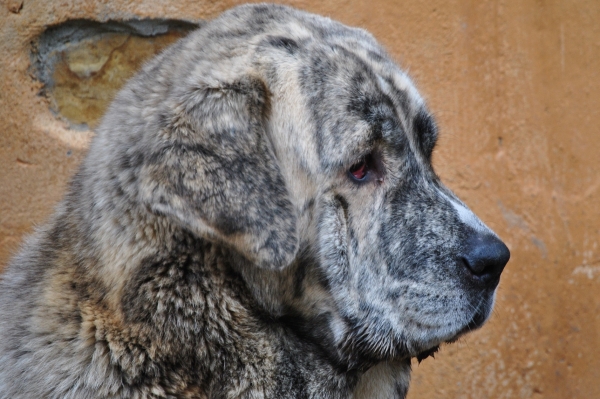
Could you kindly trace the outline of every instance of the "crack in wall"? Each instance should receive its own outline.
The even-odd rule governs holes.
[[[118,91],[140,68],[144,63],[166,47],[201,25],[201,21],[193,21],[158,19],[98,22],[87,20],[73,20],[49,28],[34,42],[31,55],[33,75],[44,84],[40,94],[48,99],[52,113],[68,123],[72,130],[87,130],[95,128],[106,109]]]

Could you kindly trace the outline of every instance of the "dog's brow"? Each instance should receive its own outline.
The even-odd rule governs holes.
[[[297,51],[299,47],[298,43],[294,40],[290,38],[282,36],[269,36],[264,40],[267,44],[273,47],[282,49],[286,51],[291,55],[292,55]]]

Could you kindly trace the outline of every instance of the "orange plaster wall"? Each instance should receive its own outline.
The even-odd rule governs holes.
[[[600,187],[600,2],[592,0],[563,1],[435,0],[426,2],[383,0],[291,0],[286,3],[370,30],[411,74],[437,117],[442,135],[433,160],[444,182],[505,240],[513,255],[500,283],[494,315],[486,326],[456,343],[444,347],[435,360],[428,359],[415,368],[409,399],[426,398],[600,398]],[[33,78],[30,66],[31,42],[50,25],[81,18],[103,20],[141,17],[193,19],[209,18],[240,2],[200,0],[114,0],[6,0],[0,4],[0,234],[0,270],[26,234],[49,216],[84,154],[90,133],[70,130],[50,112],[48,100],[39,94],[42,85]]]

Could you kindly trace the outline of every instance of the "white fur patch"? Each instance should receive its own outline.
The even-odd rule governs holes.
[[[337,315],[334,313],[331,318],[330,327],[333,332],[335,342],[341,342],[344,337],[346,333],[346,326],[342,319]]]
[[[364,375],[362,375],[352,397],[354,399],[392,399],[399,398],[398,386],[403,386],[408,387],[410,380],[410,366],[406,364],[390,362],[385,362],[377,365],[368,370]]]
[[[383,91],[387,93],[390,92],[390,88],[388,83],[379,75],[377,75],[378,81]]]
[[[449,196],[442,191],[438,189],[439,194],[451,204],[456,211],[459,217],[463,223],[471,227],[477,231],[482,233],[486,233],[494,235],[493,231],[486,226],[472,211],[462,204]]]

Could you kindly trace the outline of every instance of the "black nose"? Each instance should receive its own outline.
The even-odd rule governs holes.
[[[490,234],[473,233],[467,240],[462,258],[466,266],[472,274],[474,279],[484,284],[489,287],[493,287],[497,286],[501,274],[510,257],[510,252],[504,243],[496,237]]]

